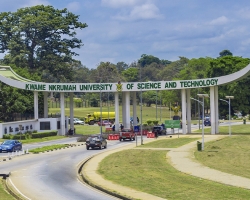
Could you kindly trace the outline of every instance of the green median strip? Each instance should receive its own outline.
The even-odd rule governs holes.
[[[66,144],[56,144],[58,145],[53,145],[41,147],[34,149],[33,149],[28,152],[37,153],[49,151],[51,151],[63,148],[67,148],[72,145]]]
[[[185,137],[181,138],[171,138],[161,139],[157,139],[154,141],[143,145],[137,146],[140,148],[176,148],[189,143],[193,141],[199,140],[201,138],[188,138]]]
[[[249,135],[238,135],[234,136],[230,136],[222,138],[222,139],[205,143],[205,147],[204,151],[200,152],[195,152],[195,156],[198,161],[207,166],[224,172],[244,177],[250,178],[250,170],[248,166],[250,166],[250,137]]]
[[[126,150],[112,154],[107,157],[100,163],[98,171],[104,178],[118,184],[125,186],[170,200],[171,199],[175,200],[188,199],[218,199],[222,200],[235,199],[249,199],[250,194],[250,190],[230,186],[203,179],[182,173],[176,170],[169,162],[168,158],[166,157],[167,151],[156,151],[140,149],[132,149],[130,150]]]

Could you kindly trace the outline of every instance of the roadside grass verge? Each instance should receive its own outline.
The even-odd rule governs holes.
[[[205,143],[205,147],[204,151],[199,151],[195,152],[195,156],[198,161],[207,166],[224,172],[244,177],[250,178],[250,168],[247,166],[250,166],[250,138],[249,134],[248,136],[242,135],[244,136],[237,136],[225,137],[219,140],[209,142]]]
[[[179,147],[181,146],[189,143],[196,140],[198,140],[201,138],[188,138],[184,137],[186,138],[174,138],[176,139],[170,138],[156,140],[152,142],[143,145],[137,146],[140,148],[174,148]]]
[[[3,200],[15,200],[15,198],[5,190],[4,185],[5,184],[3,179],[1,179],[0,182],[0,199]]]
[[[48,151],[55,150],[63,148],[67,148],[71,145],[67,144],[55,144],[57,145],[53,145],[41,147],[30,150],[29,152],[36,153],[44,152]]]
[[[250,135],[250,124],[242,124],[238,125],[232,125],[231,128],[231,135]],[[228,135],[229,133],[229,128],[228,124],[227,126],[221,126],[220,124],[219,129],[219,134],[222,135]],[[205,127],[204,128],[204,134],[211,134],[211,128]],[[193,134],[201,134],[202,132],[202,127],[200,130],[196,130],[191,133]]]
[[[167,157],[166,156],[167,151],[157,151],[138,149],[133,149],[129,150],[126,150],[112,154],[105,158],[99,165],[98,172],[106,179],[118,184],[125,186],[157,196],[167,199],[179,200],[207,199],[205,200],[214,199],[219,199],[223,200],[234,199],[249,199],[250,194],[250,190],[229,186],[185,174],[178,171],[171,166]]]

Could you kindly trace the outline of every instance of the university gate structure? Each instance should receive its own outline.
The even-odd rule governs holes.
[[[67,122],[65,119],[65,110],[64,99],[65,93],[70,93],[70,128],[74,129],[73,119],[74,115],[73,92],[115,92],[115,128],[117,132],[119,129],[119,93],[122,92],[122,122],[125,128],[130,127],[130,95],[132,95],[133,103],[133,118],[136,119],[137,115],[136,110],[136,92],[140,92],[152,90],[156,91],[159,90],[181,90],[182,134],[191,133],[191,109],[190,90],[193,88],[206,87],[210,87],[210,95],[209,93],[210,103],[211,135],[219,132],[218,92],[218,86],[242,79],[250,74],[250,64],[244,68],[235,73],[219,77],[190,80],[168,81],[140,82],[129,82],[107,83],[50,83],[38,82],[26,79],[17,74],[8,66],[0,66],[0,81],[10,86],[34,92],[34,120],[28,121],[4,123],[0,123],[0,138],[2,138],[4,132],[6,134],[11,132],[15,134],[10,125],[12,125],[17,134],[18,130],[18,124],[23,124],[26,128],[26,130],[32,127],[35,130],[42,131],[41,126],[41,122],[53,123],[49,126],[51,130],[58,130],[59,135],[65,135],[68,129]],[[52,92],[60,92],[61,117],[57,119],[48,118],[48,94]],[[38,92],[43,92],[44,96],[44,118],[39,119],[38,114]],[[137,125],[137,120],[134,121],[134,125]]]

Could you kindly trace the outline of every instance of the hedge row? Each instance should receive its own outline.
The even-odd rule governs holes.
[[[3,135],[3,139],[7,139],[22,140],[28,139],[41,138],[53,136],[56,136],[57,135],[57,131],[52,131],[48,132],[43,132],[39,133],[35,132],[31,133],[33,132],[27,132],[24,134],[18,133],[14,135],[10,134],[5,134]]]

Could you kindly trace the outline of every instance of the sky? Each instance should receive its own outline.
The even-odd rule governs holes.
[[[74,50],[80,55],[74,58],[80,60],[83,65],[90,69],[94,69],[98,66],[100,62],[110,62],[115,64],[118,62],[123,62],[130,64],[139,60],[142,54],[152,55],[161,59],[173,61],[178,60],[180,56],[186,57],[190,59],[194,58],[207,57],[217,58],[222,50],[230,50],[234,56],[241,56],[245,58],[249,58],[250,42],[250,4],[249,0],[165,0],[80,0],[76,1],[72,0],[0,0],[0,12],[14,12],[18,9],[42,4],[45,5],[50,5],[57,9],[67,8],[71,12],[79,16],[79,21],[88,25],[88,27],[77,31],[77,38],[82,40],[84,45],[80,49]],[[5,54],[0,54],[1,59]]]

